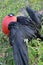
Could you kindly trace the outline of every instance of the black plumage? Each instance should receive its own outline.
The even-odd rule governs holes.
[[[42,40],[43,36],[42,38],[39,32],[39,31],[41,28],[41,23],[40,25],[41,22],[37,15],[36,16],[35,12],[32,11],[34,10],[27,8],[26,9],[30,16],[30,18],[22,16],[18,16],[17,18],[17,22],[13,22],[13,21],[9,24],[8,28],[10,31],[9,37],[10,43],[13,49],[14,59],[16,65],[29,65],[28,60],[28,51],[26,43],[25,44],[24,39],[27,39],[31,41],[33,38],[41,38]]]

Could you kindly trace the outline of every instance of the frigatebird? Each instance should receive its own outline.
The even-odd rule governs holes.
[[[11,14],[9,14],[7,17],[5,17],[3,21],[4,21],[2,25],[3,32],[9,36],[9,40],[11,45],[13,49],[13,54],[14,54],[14,61],[15,61],[15,65],[29,65],[29,60],[28,60],[28,49],[25,41],[24,41],[24,39],[28,39],[30,42],[32,39],[34,39],[34,38],[39,38],[43,40],[43,38],[39,31],[40,31],[41,28],[41,21],[40,18],[38,17],[39,14],[38,15],[36,15],[37,13],[30,8],[28,7],[26,7],[26,10],[28,13],[30,17],[30,18],[26,17],[26,16],[18,16],[16,17],[14,16],[14,14],[11,13]],[[9,22],[7,23],[7,22]],[[4,25],[4,24],[6,24]],[[13,17],[14,17],[14,18]],[[5,23],[4,23],[5,22]],[[6,26],[7,25],[7,26]]]

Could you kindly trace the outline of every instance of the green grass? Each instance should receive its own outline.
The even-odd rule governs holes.
[[[43,9],[43,0],[26,0],[28,1],[24,0],[0,0],[0,55],[2,52],[2,56],[0,56],[0,64],[3,65],[14,65],[13,55],[11,46],[10,46],[8,37],[3,34],[2,31],[2,21],[5,16],[12,12],[16,15],[19,11],[19,9],[28,5],[29,3],[29,6],[33,8],[34,9],[39,11]],[[29,59],[29,61],[30,65],[34,65],[34,63],[37,63],[37,65],[43,65],[43,41],[40,40],[39,42],[39,39],[35,40],[32,40],[32,42],[29,42],[28,47],[29,55],[28,53]],[[41,32],[43,35],[43,29],[42,27],[42,32]],[[4,56],[3,54],[4,52]],[[27,4],[26,5],[26,3],[27,3]]]

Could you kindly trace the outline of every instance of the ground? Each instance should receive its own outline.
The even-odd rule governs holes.
[[[20,1],[16,0],[0,0],[0,65],[14,65],[13,56],[12,49],[9,43],[9,41],[8,37],[3,34],[2,31],[2,21],[5,16],[12,12],[16,15],[17,15],[18,11],[19,13],[20,8],[24,7],[28,5],[34,9],[38,11],[43,10],[43,0],[18,0]],[[28,53],[30,64],[31,65],[43,65],[43,41],[42,41],[38,39],[36,41],[35,39],[33,40],[27,44],[28,46],[29,55]],[[43,25],[42,28],[41,32],[43,35]]]

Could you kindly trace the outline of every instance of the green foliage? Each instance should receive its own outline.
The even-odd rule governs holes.
[[[14,65],[14,59],[13,54],[11,46],[10,49],[9,47],[5,53],[5,62],[7,65],[11,64],[9,65]]]
[[[12,12],[16,15],[21,7],[24,7],[28,5],[34,9],[38,11],[43,9],[43,0],[18,0],[20,1],[16,0],[0,0],[0,65],[14,65],[14,61],[13,52],[11,46],[10,46],[8,37],[3,34],[1,29],[2,25],[2,21],[4,17],[8,14]],[[43,41],[42,41],[38,39],[36,41],[35,39],[33,40],[27,44],[28,48],[28,53],[29,61],[30,65],[37,65],[35,64],[39,65],[43,65]],[[42,28],[41,32],[43,35],[43,25]],[[27,3],[27,4],[26,5],[26,3]]]

